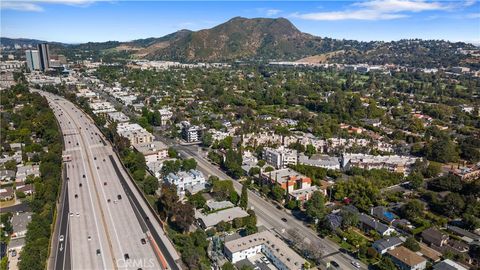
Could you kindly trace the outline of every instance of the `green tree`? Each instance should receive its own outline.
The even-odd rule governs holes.
[[[234,265],[230,262],[227,261],[224,265],[223,263],[222,270],[235,270],[235,269]]]
[[[210,147],[211,146],[213,142],[213,138],[211,133],[207,132],[203,134],[202,139],[202,145],[206,147]]]
[[[411,187],[415,189],[417,189],[423,186],[424,180],[423,176],[421,173],[413,172],[405,179],[408,181],[409,181]]]
[[[243,209],[246,210],[248,207],[248,189],[246,185],[243,185],[241,194],[239,206]]]
[[[418,200],[414,199],[416,200],[411,200],[409,201],[401,207],[400,212],[400,213],[403,217],[407,219],[414,220],[419,217],[423,217],[424,215],[423,210],[424,212],[424,207],[423,203]]]
[[[190,158],[190,159],[183,160],[182,165],[182,169],[183,171],[187,171],[196,169],[197,165],[197,163],[195,159],[194,158]]]
[[[285,192],[286,192],[283,188],[278,185],[273,185],[273,187],[271,189],[271,194],[274,200],[281,202],[285,197]]]
[[[325,199],[323,195],[320,191],[315,191],[312,195],[312,197],[307,201],[305,205],[306,211],[306,215],[312,220],[320,220],[324,217],[326,212],[325,207]]]
[[[204,207],[206,203],[206,199],[203,196],[201,192],[198,192],[198,193],[191,195],[188,199],[188,200],[195,208],[199,209]]]
[[[315,148],[312,144],[308,144],[306,147],[305,154],[309,157],[310,157],[315,154],[317,153],[315,152],[317,152]]]
[[[150,176],[147,176],[143,182],[143,189],[146,194],[150,195],[155,194],[156,191],[159,187],[159,182],[157,178],[153,176],[149,175]]]
[[[408,237],[405,242],[404,245],[404,246],[413,251],[416,252],[420,250],[420,246],[418,242],[412,237]]]

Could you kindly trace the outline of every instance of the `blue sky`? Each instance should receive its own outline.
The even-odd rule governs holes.
[[[106,1],[84,0],[32,0],[28,1],[12,0],[1,0],[1,36],[17,38],[21,37],[73,43],[79,42],[116,40],[125,41],[140,38],[159,37],[181,29],[197,30],[212,27],[236,16],[251,18],[256,17],[285,17],[294,23],[301,31],[319,36],[326,37],[362,40],[396,40],[404,38],[441,39],[480,43],[480,3],[476,0],[443,1],[411,0],[372,0],[350,1],[309,1],[305,2],[275,1],[213,1],[209,2],[197,1],[190,2],[182,1]]]

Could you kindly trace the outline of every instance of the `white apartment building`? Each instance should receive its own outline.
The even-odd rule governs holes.
[[[112,122],[122,123],[127,122],[130,120],[128,116],[127,116],[122,112],[111,112],[107,114],[107,116],[108,120]]]
[[[168,157],[168,146],[163,143],[159,141],[155,141],[151,142],[148,142],[136,144],[135,143],[134,147],[136,150],[144,155],[146,163],[154,162],[159,161]]]
[[[282,147],[275,149],[267,147],[266,146],[263,150],[262,156],[265,161],[269,164],[273,166],[278,169],[283,168],[290,164],[297,164],[297,151],[295,150],[289,149]]]
[[[201,128],[195,125],[190,125],[190,123],[186,121],[185,121],[181,123],[182,127],[182,136],[185,141],[190,142],[197,142],[200,140],[201,132]]]
[[[149,132],[139,125],[138,124],[124,123],[119,123],[117,126],[117,133],[121,136],[127,138],[130,142],[131,145],[139,144],[140,143],[149,143],[153,142],[154,138],[154,136]]]
[[[89,104],[89,105],[95,115],[96,114],[104,113],[115,112],[116,111],[114,107],[110,102],[105,101],[103,102],[93,102]]]
[[[161,124],[163,126],[165,126],[172,117],[173,116],[173,112],[169,109],[171,108],[163,108],[158,110],[160,114]]]
[[[368,170],[373,169],[386,169],[393,172],[408,174],[410,168],[415,162],[419,158],[408,156],[400,156],[396,155],[384,156],[378,156],[362,154],[343,154],[341,159],[342,167],[347,170],[353,167],[357,167]]]
[[[299,270],[303,268],[305,260],[288,246],[288,245],[269,231],[264,231],[237,239],[225,242],[224,248],[224,252],[226,256],[233,264],[244,259],[252,257],[259,253],[263,253],[269,259],[270,259],[275,267],[280,270]]]
[[[171,173],[166,176],[164,180],[167,182],[176,186],[178,194],[183,195],[187,189],[191,189],[200,186],[205,186],[206,180],[202,172],[195,170],[191,170],[187,172],[181,171],[175,174]]]

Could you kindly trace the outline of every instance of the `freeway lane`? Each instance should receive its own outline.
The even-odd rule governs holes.
[[[111,145],[106,143],[105,138],[94,124],[93,120],[67,100],[48,93],[39,92],[48,99],[61,126],[66,146],[64,154],[69,156],[71,160],[65,164],[68,169],[69,218],[69,227],[71,238],[71,259],[72,269],[178,269],[176,261],[180,258],[158,223],[154,222],[156,213],[144,210],[148,208],[142,200],[142,194],[133,188],[134,185],[123,167],[117,166],[120,162],[116,158]],[[57,261],[61,260],[62,254],[57,251]]]
[[[273,229],[280,233],[284,231],[283,235],[288,238],[288,230],[294,230],[298,232],[306,243],[313,243],[320,247],[325,257],[325,261],[335,261],[340,265],[341,269],[356,269],[350,263],[355,259],[350,256],[339,252],[339,247],[334,243],[326,239],[319,238],[316,233],[290,214],[278,209],[272,204],[256,194],[249,190],[249,207],[253,207],[257,215],[259,222],[268,228]],[[237,192],[241,192],[242,185],[238,182],[234,180],[208,161],[201,155],[199,154],[197,146],[191,146],[175,145],[174,147],[183,155],[195,158],[200,169],[209,175],[215,175],[223,179],[228,179],[232,181]],[[362,264],[361,269],[367,269],[366,265]],[[283,222],[281,218],[286,218],[288,222]]]
[[[57,254],[55,257],[54,266],[53,266],[55,270],[63,270],[61,269],[67,270],[71,269],[70,260],[70,253],[69,255],[70,250],[69,245],[70,247],[70,238],[68,234],[69,203],[68,198],[68,187],[67,189],[68,183],[65,176],[63,185],[62,183],[62,188],[64,189],[63,193],[63,197],[61,201],[63,205],[62,207],[62,211],[59,216],[60,219],[58,235],[64,237],[64,242],[55,243],[53,247],[57,249],[55,253]],[[65,167],[64,169],[64,175],[68,174]]]
[[[156,257],[163,256],[159,251],[157,243],[148,240],[152,234],[158,234],[162,227],[151,225],[156,231],[152,233],[145,231],[142,226],[144,217],[148,217],[150,214],[139,215],[135,212],[131,202],[137,199],[142,194],[125,191],[126,184],[119,179],[126,175],[123,169],[118,171],[116,163],[112,163],[110,158],[114,153],[110,145],[106,144],[100,132],[89,117],[75,107],[71,102],[48,93],[39,92],[46,96],[59,122],[64,135],[65,145],[64,155],[69,157],[70,161],[65,164],[67,168],[68,211],[64,205],[61,224],[68,224],[61,227],[62,231],[69,230],[65,234],[65,242],[69,244],[69,249],[57,253],[55,269],[66,269],[59,261],[71,262],[71,269],[135,269],[142,268],[165,269],[177,269],[175,262],[170,261],[163,266],[163,262]],[[176,256],[169,256],[171,260],[179,258],[172,246],[171,248]]]

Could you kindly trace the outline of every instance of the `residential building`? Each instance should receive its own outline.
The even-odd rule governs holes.
[[[149,142],[139,143],[132,146],[136,149],[136,150],[144,155],[146,163],[148,163],[162,160],[163,159],[168,158],[168,146],[162,142],[158,141],[151,141],[153,142]]]
[[[372,246],[376,251],[382,255],[389,251],[394,249],[399,246],[403,244],[403,241],[398,237],[388,237],[390,238],[386,238],[380,239],[374,242]]]
[[[425,230],[424,230],[421,235],[424,242],[430,245],[434,245],[438,247],[442,247],[448,243],[449,237],[448,235],[441,232],[437,229],[433,228],[429,228]]]
[[[46,71],[50,66],[49,62],[50,60],[49,49],[49,45],[46,43],[42,43],[37,46],[39,56],[40,68],[41,71]]]
[[[466,268],[458,263],[455,262],[449,259],[446,259],[441,262],[438,263],[433,266],[433,270],[468,270],[468,268]]]
[[[420,247],[420,249],[418,253],[420,254],[429,261],[433,263],[440,261],[442,255],[443,254],[439,252],[427,246],[427,245],[423,243],[419,243]]]
[[[300,154],[298,158],[298,163],[307,165],[312,166],[324,168],[332,170],[339,170],[340,168],[340,163],[338,157],[333,157],[326,155],[312,155],[309,159],[309,157],[303,154]]]
[[[41,69],[40,65],[40,61],[39,54],[38,50],[26,50],[25,52],[26,56],[26,60],[27,66],[30,72]]]
[[[16,180],[16,182],[23,182],[26,180],[27,176],[31,175],[35,177],[39,177],[40,175],[40,169],[39,165],[23,165],[17,167]]]
[[[185,121],[181,123],[182,127],[182,136],[185,141],[190,143],[199,141],[201,137],[201,128],[195,125],[191,125],[189,122]]]
[[[4,201],[6,200],[10,200],[14,198],[14,192],[12,187],[3,187],[5,188],[0,188],[0,200]]]
[[[9,181],[14,180],[16,176],[16,172],[13,170],[8,170],[4,169],[6,170],[0,170],[0,181]]]
[[[376,218],[386,223],[391,224],[397,217],[392,212],[388,211],[386,207],[382,206],[377,206],[372,208],[371,209],[371,215]]]
[[[450,174],[451,174],[457,177],[461,180],[463,181],[470,182],[476,179],[480,179],[480,163],[479,163],[474,166],[468,167],[463,167],[455,169],[450,170]]]
[[[13,215],[11,219],[11,223],[13,230],[12,234],[12,238],[15,238],[24,237],[27,231],[27,226],[31,220],[32,214],[31,212],[18,212]]]
[[[110,122],[123,123],[130,121],[129,117],[127,116],[122,112],[111,112],[107,113],[107,118],[108,118]]]
[[[163,126],[167,125],[171,118],[172,118],[173,114],[173,112],[169,109],[171,108],[165,107],[167,108],[162,108],[158,110],[160,114],[161,124]]]
[[[223,209],[230,208],[234,207],[235,205],[229,201],[215,201],[211,200],[206,202],[206,205],[210,211],[215,211]]]
[[[93,113],[96,114],[108,113],[112,112],[116,112],[116,110],[113,105],[109,102],[105,101],[95,101],[97,102],[93,102],[89,103],[90,108],[91,108]]]
[[[303,202],[309,200],[315,191],[320,189],[316,186],[311,186],[312,180],[308,177],[288,168],[267,172],[263,172],[262,177],[264,180],[274,184],[277,184],[284,190],[288,193],[291,199],[298,200]]]
[[[471,243],[475,241],[480,241],[480,235],[473,233],[458,227],[457,226],[447,225],[447,229],[451,232],[459,236],[464,241],[468,243]]]
[[[276,149],[275,149],[267,147],[264,148],[262,154],[262,158],[269,164],[277,169],[279,169],[287,167],[287,165],[292,164],[297,164],[297,151],[291,149],[285,148],[282,146]]]
[[[337,213],[330,213],[326,215],[325,220],[325,224],[329,229],[333,231],[341,227],[343,219],[341,215]]]
[[[382,236],[388,236],[395,231],[393,228],[384,224],[370,216],[363,213],[362,212],[359,216],[359,224],[360,228],[364,230],[365,232],[369,232],[370,230],[374,230]]]
[[[342,166],[346,171],[352,167],[357,167],[368,170],[373,169],[386,169],[393,172],[403,173],[405,175],[409,173],[410,167],[414,164],[417,159],[416,157],[404,156],[393,155],[387,156],[378,156],[362,154],[343,154],[341,160]]]
[[[397,267],[402,270],[422,270],[426,268],[426,260],[412,251],[402,246],[400,246],[392,250],[387,251],[388,256],[390,256],[392,260]]]
[[[278,237],[273,234],[268,230],[237,239],[225,242],[224,248],[224,252],[226,256],[232,263],[236,263],[244,259],[252,257],[259,253],[263,253],[267,258],[271,260],[273,265],[280,270],[298,270],[302,269],[305,262],[305,260],[300,256]]]
[[[139,125],[138,124],[124,123],[119,123],[117,126],[117,133],[121,136],[127,138],[130,142],[131,145],[139,144],[140,143],[149,143],[153,142],[154,138],[154,136],[149,132]]]
[[[165,177],[165,181],[176,186],[179,194],[183,195],[188,188],[196,186],[204,187],[206,180],[202,172],[195,170],[191,170],[187,172],[181,171],[175,174],[174,173],[170,173]]]
[[[205,214],[200,210],[195,209],[195,218],[203,229],[207,229],[211,228],[215,226],[219,223],[223,221],[224,222],[230,222],[237,218],[241,218],[246,217],[249,215],[246,211],[239,207],[233,207],[222,210],[216,211],[212,213]]]
[[[24,182],[20,182],[16,184],[16,191],[22,192],[26,195],[32,195],[34,192],[34,185],[32,184],[27,184]]]

